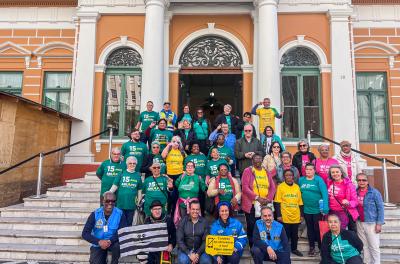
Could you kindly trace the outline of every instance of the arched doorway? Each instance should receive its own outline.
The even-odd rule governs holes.
[[[195,39],[186,46],[179,59],[179,63],[181,67],[179,74],[179,111],[182,111],[183,105],[188,104],[191,106],[191,110],[194,114],[195,108],[199,106],[203,107],[208,118],[213,121],[216,116],[223,111],[223,105],[228,104],[232,105],[234,114],[241,116],[243,105],[243,90],[242,86],[243,80],[243,73],[241,67],[243,60],[239,51],[232,42],[222,36],[206,35]]]

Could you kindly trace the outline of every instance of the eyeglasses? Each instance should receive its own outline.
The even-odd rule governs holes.
[[[127,164],[129,165],[136,165],[138,163],[131,162],[129,163]]]
[[[274,146],[271,148],[280,148],[280,146]]]
[[[357,179],[357,182],[367,182],[369,180],[365,179]]]
[[[252,130],[243,130],[246,132],[252,132]]]
[[[152,147],[153,149],[160,148],[159,146],[154,146]]]
[[[154,169],[161,169],[161,167],[151,167]]]
[[[282,159],[290,159],[290,157],[288,156],[282,156]]]
[[[200,111],[196,112],[199,114],[203,114],[204,113]]]
[[[305,144],[302,144],[298,146],[302,147],[307,147],[307,145]]]
[[[349,144],[346,144],[342,145],[342,147],[351,147],[351,145]]]
[[[115,201],[117,200],[110,200],[108,199],[103,201],[105,202],[103,203],[108,204],[115,204]]]

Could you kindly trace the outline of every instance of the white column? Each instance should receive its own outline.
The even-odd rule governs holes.
[[[142,87],[141,110],[146,110],[146,101],[150,100],[154,101],[155,111],[161,110],[164,99],[164,46],[165,41],[164,36],[165,24],[164,26],[165,9],[168,4],[168,0],[145,0],[146,10],[144,42],[144,55],[143,62]]]
[[[166,12],[164,19],[164,87],[164,91],[163,96],[165,101],[169,101],[169,55],[169,50],[170,46],[169,45],[169,35],[170,21],[172,17],[172,12]]]
[[[351,10],[330,10],[329,12],[331,31],[331,57],[332,75],[331,80],[332,100],[333,122],[333,134],[334,140],[339,141],[346,139],[353,143],[356,147],[358,144],[358,137],[356,134],[357,129],[356,118],[357,113],[356,102],[356,97],[354,93],[354,87],[352,79],[353,75],[351,51],[351,41],[349,27],[349,19],[351,14]]]
[[[277,8],[278,0],[254,0],[255,5],[258,10],[258,44],[257,46],[258,50],[257,73],[257,89],[258,101],[262,101],[263,98],[270,97],[272,106],[276,107],[278,111],[283,111],[280,109],[281,103],[280,70],[279,54]],[[276,130],[277,134],[281,135],[281,121],[276,121]]]
[[[78,12],[79,24],[80,24],[76,60],[76,66],[73,77],[74,83],[73,88],[73,93],[71,115],[82,121],[72,121],[71,136],[71,143],[74,143],[87,137],[91,136],[92,132],[93,110],[94,88],[94,70],[96,51],[96,29],[99,16],[98,12]],[[72,147],[65,157],[64,163],[71,164],[86,164],[94,161],[94,156],[91,150],[91,141],[89,140],[76,146]]]

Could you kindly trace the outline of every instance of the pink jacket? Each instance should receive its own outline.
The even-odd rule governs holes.
[[[253,190],[253,187],[255,176],[252,171],[252,167],[248,167],[243,171],[242,180],[242,198],[241,202],[242,210],[247,213],[250,213],[253,201],[255,200],[256,195]],[[271,174],[266,174],[268,175],[269,187],[267,199],[273,201],[276,190],[276,187],[272,177]]]
[[[347,209],[355,222],[359,218],[359,214],[357,209],[358,203],[357,193],[355,187],[352,182],[349,178],[346,177],[342,180],[344,181],[345,189],[345,197],[349,202]],[[333,183],[333,181],[329,179],[328,182],[328,187],[329,201],[333,201],[333,199],[335,204],[333,207],[337,207],[337,203],[336,199],[332,196],[332,192],[330,189]],[[341,202],[340,198],[337,199]],[[330,204],[330,208],[332,208],[332,204],[331,206]]]

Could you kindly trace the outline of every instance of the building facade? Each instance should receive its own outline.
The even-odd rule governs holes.
[[[400,2],[380,0],[170,0],[62,0],[58,1],[38,0],[21,0],[17,5],[12,1],[4,0],[0,5],[0,88],[67,113],[78,119],[72,122],[71,142],[75,142],[112,126],[115,133],[115,144],[126,142],[126,135],[136,123],[140,110],[144,110],[147,100],[153,100],[156,111],[160,110],[164,101],[171,101],[173,110],[179,112],[184,104],[189,104],[193,111],[196,106],[202,106],[211,118],[220,112],[223,104],[230,103],[238,116],[266,97],[271,98],[272,105],[285,113],[283,120],[277,123],[277,133],[281,134],[286,145],[294,148],[298,139],[306,137],[307,130],[311,129],[324,136],[339,141],[347,139],[363,151],[400,162]],[[71,148],[64,161],[66,165],[83,168],[108,158],[107,135]],[[372,161],[368,161],[370,166],[378,166]]]

